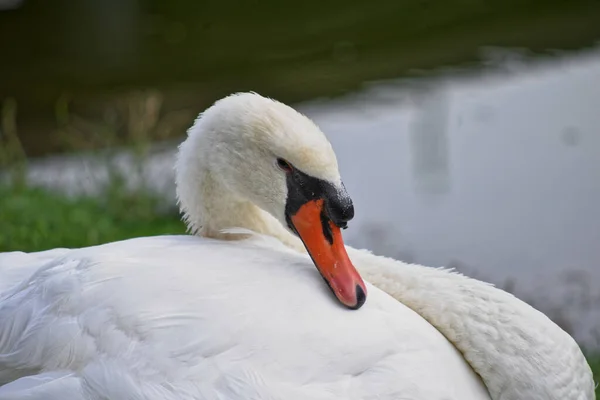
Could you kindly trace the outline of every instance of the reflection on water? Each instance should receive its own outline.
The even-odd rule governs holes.
[[[299,109],[314,119],[328,135],[336,150],[345,183],[355,202],[356,217],[345,236],[351,245],[371,248],[376,252],[431,266],[454,266],[472,276],[506,286],[558,320],[581,340],[591,345],[600,345],[600,188],[600,51],[596,51],[539,61],[528,61],[512,56],[492,69],[471,74],[444,74],[415,81],[386,82],[375,84],[354,95],[333,101],[317,100],[299,105]],[[148,167],[152,183],[158,185],[172,197],[172,163],[174,147],[159,152]],[[89,174],[98,172],[97,168],[72,168],[60,176],[73,182],[89,181]],[[56,184],[57,173],[45,164],[32,171],[32,178]]]
[[[435,85],[417,93],[415,108],[413,112],[412,122],[409,126],[409,144],[413,181],[417,192],[430,197],[437,193],[441,194],[445,193],[450,189],[449,148],[447,135],[449,118],[448,98]]]

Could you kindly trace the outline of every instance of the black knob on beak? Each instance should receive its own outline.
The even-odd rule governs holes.
[[[325,209],[328,217],[335,225],[341,228],[346,228],[347,224],[354,216],[354,209],[352,201],[350,197],[343,186],[340,188],[330,187],[325,198]]]

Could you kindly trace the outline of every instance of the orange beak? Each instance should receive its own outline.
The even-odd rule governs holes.
[[[309,201],[301,206],[295,214],[290,217],[293,226],[303,242],[315,265],[339,301],[350,309],[358,309],[365,303],[367,291],[363,280],[351,262],[345,249],[340,228],[327,218],[323,208],[323,199]]]

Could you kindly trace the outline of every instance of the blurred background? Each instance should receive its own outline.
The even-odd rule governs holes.
[[[539,308],[570,332],[591,353],[600,349],[600,0],[377,0],[367,1],[183,0],[0,0],[0,251],[85,246],[135,236],[184,232],[174,201],[172,165],[176,147],[198,113],[230,92],[253,90],[289,103],[315,120],[334,144],[345,183],[356,204],[356,216],[346,234],[347,243],[406,261],[433,266],[449,266],[510,291]]]

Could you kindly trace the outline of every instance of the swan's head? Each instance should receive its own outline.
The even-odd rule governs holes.
[[[327,138],[312,121],[288,106],[253,93],[243,93],[229,96],[217,102],[200,116],[189,132],[188,139],[181,145],[177,165],[177,188],[180,205],[192,230],[201,230],[202,220],[195,213],[237,213],[243,211],[226,207],[225,198],[222,206],[215,210],[204,210],[196,203],[210,195],[211,187],[204,182],[207,173],[211,176],[212,181],[224,186],[229,194],[239,200],[238,204],[250,202],[272,215],[287,229],[302,240],[315,265],[337,298],[347,307],[357,309],[366,301],[366,286],[346,254],[340,228],[345,228],[354,215],[353,204],[341,180],[335,154]],[[243,215],[229,220],[243,220]]]

